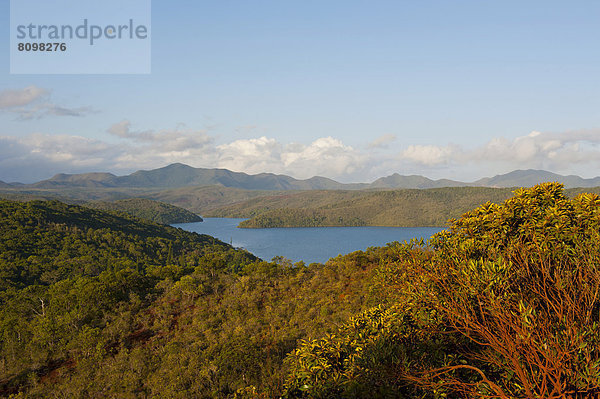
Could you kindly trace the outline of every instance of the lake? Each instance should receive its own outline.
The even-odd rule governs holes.
[[[243,248],[264,260],[270,260],[276,256],[282,256],[296,262],[301,260],[308,264],[315,262],[324,263],[329,258],[374,246],[383,246],[390,242],[409,240],[413,238],[427,238],[444,229],[433,227],[416,227],[412,228],[392,227],[338,227],[292,228],[246,229],[237,228],[238,223],[246,219],[230,218],[205,218],[204,222],[176,224],[172,225],[188,231],[210,235],[234,246]]]

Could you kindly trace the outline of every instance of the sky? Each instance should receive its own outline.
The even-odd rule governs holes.
[[[515,170],[532,168],[592,178],[600,173],[600,1],[383,0],[255,1],[152,0],[151,71],[145,74],[10,74],[10,0],[0,0],[0,177],[1,181],[27,183],[46,179],[58,173],[109,172],[119,175],[162,167],[177,161],[194,167],[223,168],[253,174],[267,171],[303,179],[318,175],[344,182],[369,182],[394,173],[470,181]]]

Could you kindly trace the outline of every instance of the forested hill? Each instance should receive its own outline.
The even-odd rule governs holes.
[[[130,199],[125,199],[112,202],[102,201],[97,201],[86,203],[85,206],[96,209],[125,212],[130,215],[158,223],[165,224],[200,222],[203,221],[201,217],[187,210],[167,203],[140,198],[134,198]]]
[[[239,227],[250,228],[347,226],[393,226],[398,227],[447,226],[448,220],[459,217],[464,213],[488,201],[499,204],[513,195],[514,188],[460,187],[445,187],[447,188],[389,190],[381,191],[318,190],[293,193],[282,193],[247,200],[210,210],[205,213],[205,217],[223,217],[250,218],[240,223]],[[600,193],[600,187],[564,190],[567,196],[574,197],[583,192]]]
[[[56,397],[230,397],[239,389],[252,385],[272,395],[280,395],[285,374],[284,360],[299,340],[333,331],[334,326],[366,307],[366,284],[373,276],[369,271],[376,263],[361,255],[354,261],[334,262],[327,266],[317,264],[307,267],[300,263],[293,267],[284,258],[272,263],[260,261],[246,251],[238,250],[213,238],[117,214],[51,201],[14,202],[0,200],[0,397],[21,393],[19,398]]]
[[[237,250],[209,236],[196,234],[119,214],[51,201],[36,201],[26,202],[0,201],[0,338],[0,395],[19,391],[27,383],[72,360],[76,353],[92,350],[85,344],[105,333],[101,346],[120,345],[106,328],[124,312],[138,311],[148,306],[150,300],[160,292],[156,284],[162,281],[167,285],[194,271],[201,271],[214,275],[220,273],[236,273],[258,260],[246,251]],[[136,325],[126,324],[119,333],[131,334]]]
[[[51,284],[63,278],[98,275],[106,270],[133,269],[144,272],[145,268],[172,262],[176,263],[209,251],[225,252],[232,251],[231,247],[209,236],[200,235],[115,213],[101,211],[54,201],[36,201],[26,202],[0,201],[0,265],[3,278],[0,285],[3,289],[14,287],[20,288],[29,284]],[[244,257],[252,258],[251,254]]]
[[[484,202],[490,201],[500,203],[511,196],[513,190],[478,187],[454,187],[452,188],[392,190],[380,191],[312,191],[257,198],[208,211],[206,217],[238,217],[251,219],[242,222],[239,227],[254,228],[289,227],[358,226],[394,226],[405,227],[428,226],[445,226],[449,219],[459,217],[465,212]]]

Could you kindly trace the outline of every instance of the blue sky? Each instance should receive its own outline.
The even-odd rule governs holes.
[[[288,174],[300,178],[321,175],[344,181],[368,181],[393,173],[471,180],[520,168],[537,168],[588,177],[600,175],[600,2],[594,1],[236,1],[152,1],[152,73],[145,75],[14,75],[9,74],[9,0],[0,0],[0,180],[29,182],[46,178],[60,172],[108,171],[119,174],[181,162],[197,167],[221,167],[250,173],[269,172]]]

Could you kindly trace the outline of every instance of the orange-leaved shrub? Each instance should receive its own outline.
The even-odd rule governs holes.
[[[485,364],[490,376],[482,369],[477,370],[493,397],[559,398],[569,396],[587,397],[600,393],[600,354],[597,349],[600,336],[600,199],[597,195],[583,194],[573,199],[566,198],[561,184],[545,183],[532,188],[516,190],[514,197],[499,205],[488,203],[452,222],[450,230],[436,235],[431,243],[436,252],[432,262],[423,269],[429,280],[431,289],[428,293],[434,300],[449,325],[480,347],[471,357]],[[469,382],[453,381],[457,387],[466,388]],[[478,393],[477,385],[471,385],[474,394]]]

